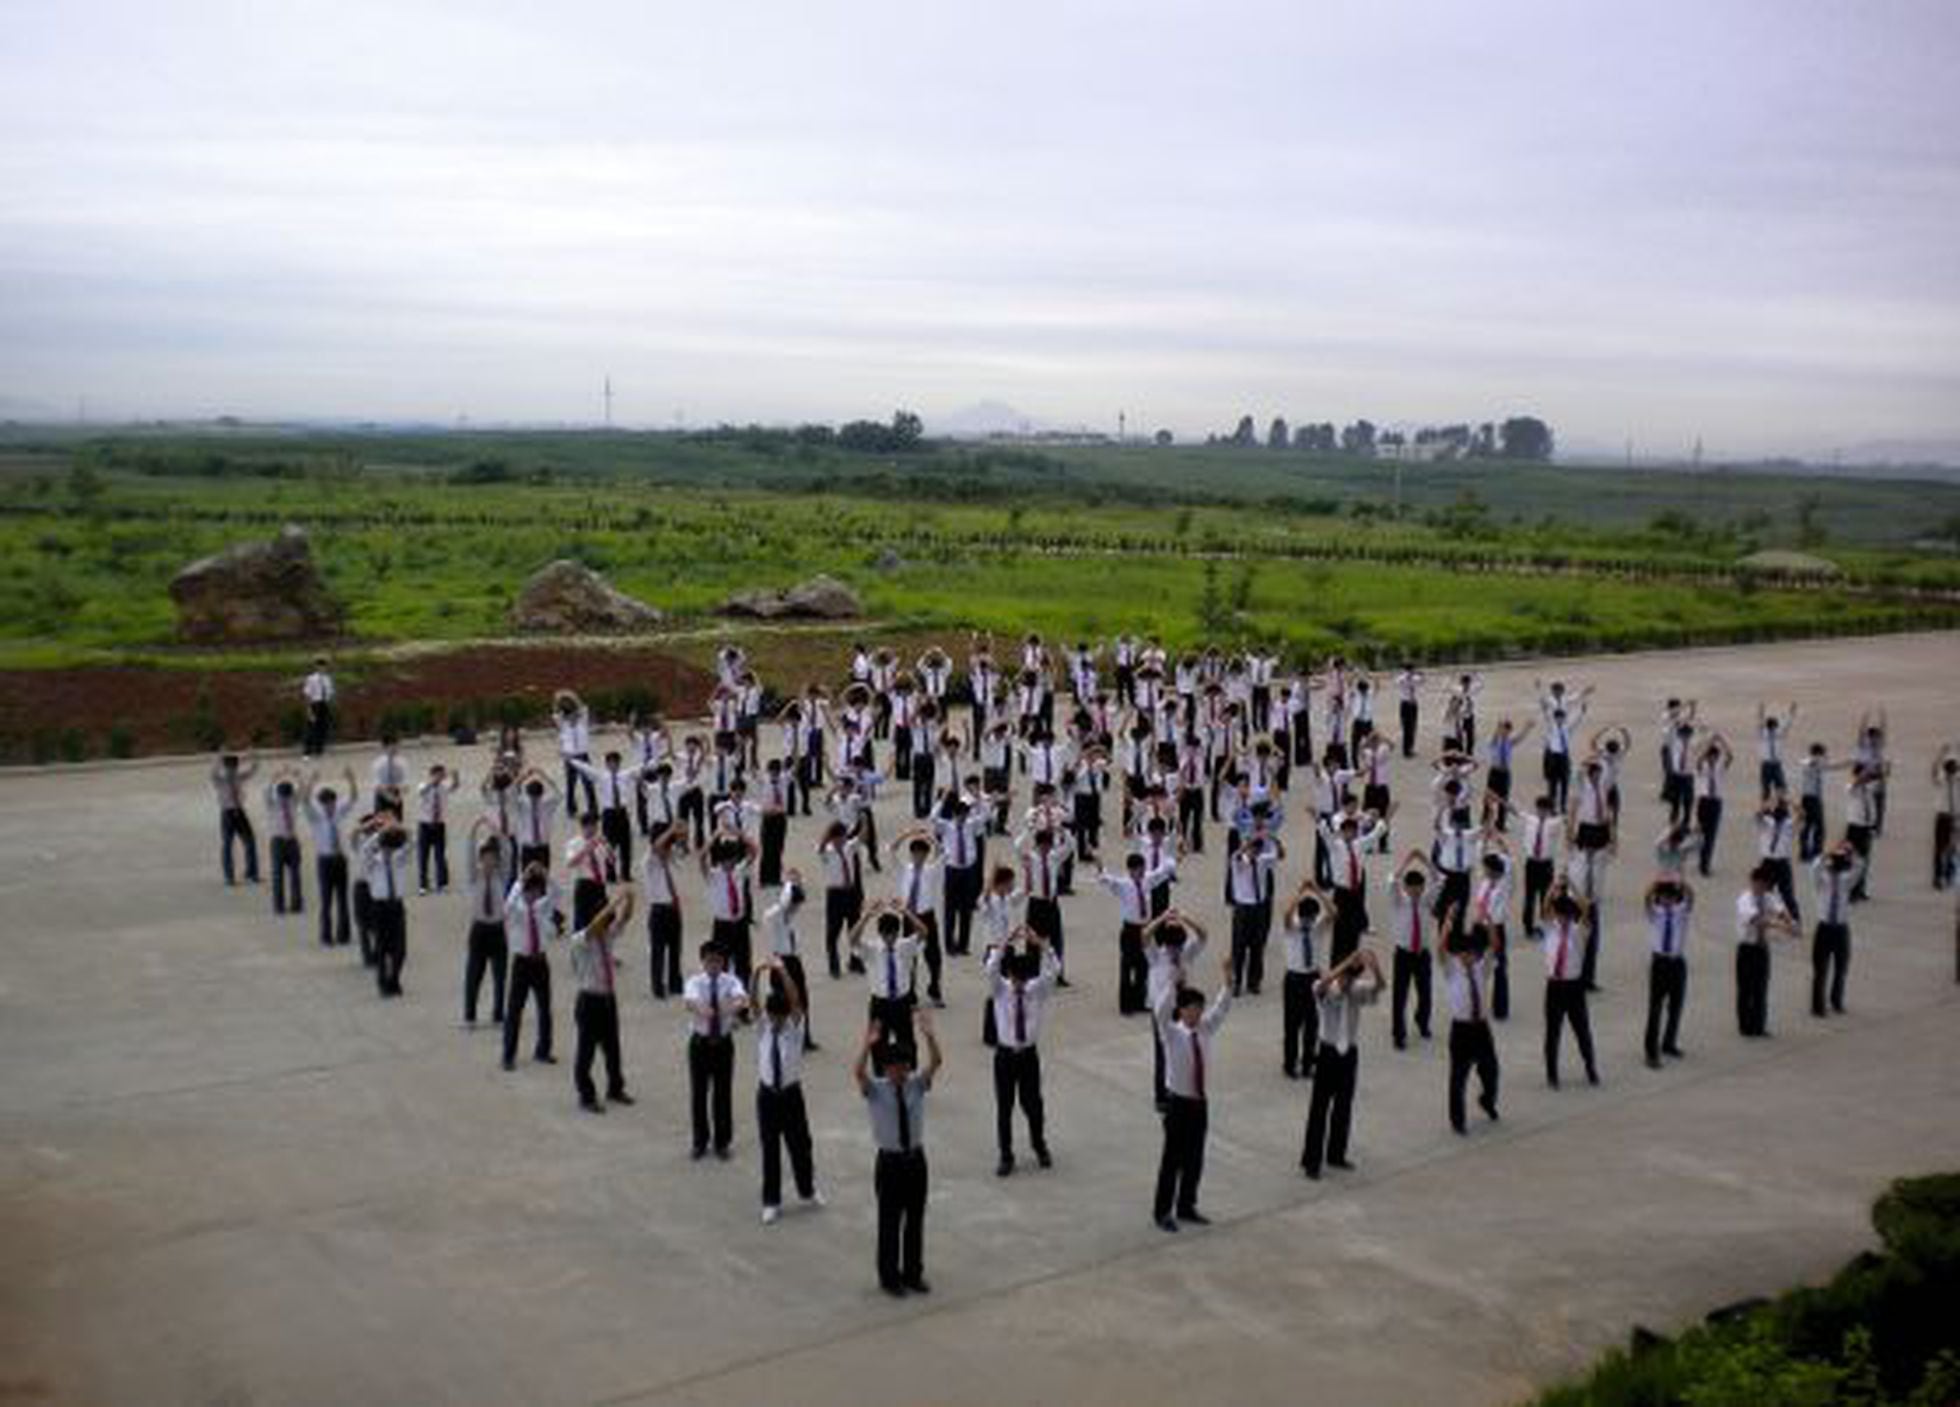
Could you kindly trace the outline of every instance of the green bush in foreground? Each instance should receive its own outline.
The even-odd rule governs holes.
[[[1960,1401],[1960,1173],[1898,1181],[1874,1206],[1873,1220],[1885,1250],[1856,1257],[1825,1286],[1795,1290],[1744,1314],[1690,1330],[1673,1341],[1609,1353],[1583,1381],[1554,1388],[1537,1399],[1538,1407],[1898,1407],[1944,1407]]]

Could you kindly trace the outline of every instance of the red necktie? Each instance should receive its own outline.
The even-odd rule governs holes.
[[[1361,869],[1358,850],[1352,841],[1348,847],[1350,888],[1358,890],[1361,886]]]
[[[1562,920],[1559,927],[1557,944],[1554,955],[1553,976],[1555,980],[1563,980],[1568,947],[1569,925]]]
[[[740,892],[735,880],[733,869],[725,871],[725,878],[729,919],[739,921],[742,916]]]

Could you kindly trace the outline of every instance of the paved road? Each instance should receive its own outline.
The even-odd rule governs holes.
[[[1295,1167],[1308,1087],[1280,1076],[1276,994],[1242,1003],[1223,1033],[1205,1202],[1219,1225],[1166,1238],[1146,1216],[1157,1144],[1145,1029],[1115,1016],[1107,902],[1091,892],[1069,902],[1078,984],[1057,1013],[1046,1058],[1056,1169],[993,1177],[990,1088],[970,965],[952,976],[948,1067],[934,1100],[928,1268],[936,1293],[895,1305],[874,1290],[867,1135],[842,1060],[859,991],[819,980],[810,1093],[828,1209],[758,1226],[752,1113],[742,1105],[735,1163],[689,1162],[677,1013],[637,994],[625,1002],[626,1065],[641,1106],[597,1120],[576,1111],[565,1066],[498,1071],[494,1036],[458,1025],[462,906],[452,897],[413,902],[407,999],[384,1005],[354,961],[316,947],[304,922],[273,920],[263,890],[226,891],[215,879],[209,789],[186,763],[0,777],[0,1246],[0,1399],[98,1403],[1042,1402],[1512,1401],[1623,1338],[1629,1324],[1679,1325],[1716,1303],[1825,1274],[1869,1241],[1867,1205],[1892,1176],[1960,1164],[1960,1042],[1951,905],[1926,889],[1929,801],[1922,760],[1953,725],[1960,636],[1930,636],[1571,662],[1561,672],[1599,685],[1598,722],[1626,721],[1638,737],[1628,836],[1653,833],[1652,718],[1661,695],[1694,694],[1746,754],[1756,697],[1800,701],[1799,733],[1844,748],[1860,708],[1885,701],[1901,766],[1870,905],[1858,913],[1850,1015],[1821,1024],[1807,1016],[1803,954],[1778,953],[1770,1042],[1734,1035],[1725,911],[1752,851],[1734,813],[1698,936],[1684,1062],[1652,1074],[1638,1060],[1645,942],[1630,909],[1646,874],[1620,866],[1597,1015],[1606,1084],[1546,1090],[1537,1071],[1536,957],[1519,955],[1525,1001],[1502,1032],[1504,1122],[1456,1139],[1445,1123],[1442,1043],[1393,1052],[1381,1010],[1365,1020],[1354,1173],[1309,1185]],[[1483,715],[1525,714],[1529,673],[1493,673]],[[1191,867],[1181,900],[1211,913],[1220,886],[1215,858]]]

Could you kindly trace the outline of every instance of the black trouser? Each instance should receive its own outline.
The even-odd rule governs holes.
[[[1003,1160],[1013,1158],[1012,1116],[1017,1099],[1028,1123],[1030,1145],[1038,1154],[1046,1150],[1045,1115],[1041,1083],[1041,1067],[1038,1047],[1030,1046],[1014,1049],[998,1044],[995,1049],[993,1073],[996,1108],[996,1128],[998,1149]]]
[[[1291,713],[1291,733],[1293,749],[1293,762],[1295,766],[1306,767],[1312,764],[1312,746],[1310,712],[1302,710]]]
[[[649,949],[649,982],[652,995],[662,1000],[681,991],[683,983],[681,954],[682,938],[682,919],[679,907],[673,904],[650,904],[647,913],[647,926]]]
[[[691,825],[694,846],[698,849],[705,844],[706,810],[705,795],[699,786],[687,788],[680,794],[676,806],[676,819],[678,823]]]
[[[1768,996],[1770,976],[1770,952],[1767,943],[1745,942],[1737,946],[1735,969],[1737,1020],[1740,1033],[1745,1036],[1760,1036],[1767,1033]]]
[[[1297,972],[1289,970],[1283,976],[1282,995],[1283,1013],[1282,1062],[1286,1075],[1310,1075],[1313,1071],[1314,1052],[1318,1042],[1318,1008],[1313,989],[1319,972]]]
[[[621,1062],[617,1000],[613,994],[581,991],[577,996],[574,1009],[576,1041],[573,1075],[575,1088],[582,1103],[593,1103],[596,1099],[596,1088],[591,1075],[595,1052],[603,1054],[607,1077],[607,1099],[616,1099],[625,1092]]]
[[[915,761],[912,748],[912,731],[910,727],[895,727],[890,730],[893,747],[893,774],[896,780],[907,781],[911,779]]]
[[[1402,757],[1407,758],[1414,758],[1418,726],[1419,708],[1417,702],[1405,700],[1399,703],[1399,719],[1401,731]]]
[[[1431,914],[1439,923],[1445,914],[1453,910],[1455,915],[1448,938],[1454,940],[1462,937],[1471,900],[1471,884],[1469,872],[1440,869],[1440,885],[1431,904]]]
[[[1393,1042],[1398,1049],[1406,1046],[1407,1032],[1405,1012],[1410,986],[1414,986],[1416,999],[1414,1016],[1417,1030],[1425,1039],[1430,1036],[1433,968],[1430,951],[1411,952],[1404,946],[1397,946],[1392,953],[1392,991],[1391,1010]]]
[[[574,881],[572,896],[573,906],[572,927],[574,931],[583,930],[607,904],[607,890],[604,882],[582,875]]]
[[[1600,905],[1596,901],[1587,908],[1585,920],[1585,937],[1580,978],[1588,991],[1598,991],[1597,972],[1603,928],[1603,922]]]
[[[1772,883],[1794,923],[1801,923],[1801,914],[1794,884],[1793,867],[1788,857],[1778,858],[1764,858],[1761,863],[1770,873]]]
[[[229,807],[222,810],[220,816],[221,867],[225,883],[234,884],[236,879],[233,856],[234,841],[242,844],[245,862],[245,873],[248,881],[256,882],[259,878],[259,863],[254,830],[247,813],[242,807]]]
[[[1685,1001],[1687,974],[1685,957],[1654,954],[1650,959],[1647,1014],[1644,1045],[1646,1057],[1650,1063],[1658,1060],[1663,1052],[1672,1053],[1678,1051],[1678,1034]]]
[[[1148,960],[1145,953],[1141,925],[1125,922],[1119,929],[1117,998],[1119,1014],[1128,1015],[1147,1011]]]
[[[1862,862],[1857,881],[1848,897],[1856,901],[1863,901],[1868,897],[1867,882],[1869,877],[1875,828],[1858,824],[1846,823],[1845,837]]]
[[[375,938],[376,971],[377,987],[382,995],[399,995],[401,991],[401,970],[405,963],[406,933],[404,901],[398,898],[379,898],[372,900],[372,922]]]
[[[446,839],[446,823],[422,821],[417,823],[417,861],[418,887],[424,891],[429,890],[432,860],[437,889],[447,889],[450,880]]]
[[[1322,1040],[1314,1057],[1314,1082],[1300,1164],[1311,1175],[1318,1176],[1325,1162],[1345,1163],[1352,1123],[1352,1109],[1358,1074],[1358,1045],[1341,1054],[1330,1044]]]
[[[1508,768],[1492,766],[1486,773],[1486,788],[1488,793],[1501,801],[1508,803],[1512,793],[1512,774]],[[1499,807],[1490,822],[1498,832],[1508,831],[1509,811]]]
[[[800,1082],[777,1087],[761,1083],[757,1089],[756,1116],[762,1154],[762,1204],[772,1208],[781,1204],[781,1168],[783,1147],[787,1146],[798,1196],[807,1201],[815,1194],[812,1141]]]
[[[1660,798],[1669,808],[1669,827],[1678,827],[1687,823],[1692,812],[1693,796],[1692,780],[1687,773],[1669,772],[1664,779]]]
[[[316,856],[316,878],[319,895],[320,941],[324,945],[336,943],[346,946],[350,941],[350,920],[347,858],[340,854]]]
[[[691,1122],[693,1147],[698,1153],[708,1148],[711,1139],[716,1150],[727,1150],[732,1140],[732,1079],[734,1060],[734,1045],[731,1037],[724,1034],[717,1036],[691,1035],[688,1047]]]
[[[1331,854],[1322,826],[1330,820],[1331,816],[1317,814],[1315,818],[1313,869],[1315,884],[1322,889],[1328,888],[1332,882]]]
[[[1476,1072],[1480,1089],[1479,1102],[1486,1112],[1494,1115],[1498,1099],[1499,1063],[1490,1025],[1485,1021],[1453,1020],[1449,1034],[1449,1087],[1448,1110],[1452,1128],[1461,1134],[1466,1127],[1465,1098],[1469,1077],[1473,1068]]]
[[[765,887],[772,888],[782,884],[783,868],[782,863],[787,834],[788,816],[786,812],[766,812],[760,817],[759,832],[758,882]]]
[[[1025,902],[1024,920],[1029,928],[1047,941],[1060,963],[1064,955],[1064,940],[1062,918],[1058,901],[1053,898],[1029,897]]]
[[[963,867],[946,867],[942,872],[942,895],[944,914],[944,952],[953,955],[963,955],[970,951],[972,922],[981,886],[981,866],[975,864]]]
[[[915,1061],[917,1047],[913,1016],[917,1002],[916,993],[909,992],[897,998],[870,997],[868,1004],[868,1021],[876,1023],[880,1028],[883,1038],[893,1049],[905,1052],[908,1064]]]
[[[1266,910],[1263,904],[1235,904],[1230,905],[1232,986],[1235,995],[1244,990],[1257,994],[1263,984],[1264,957],[1267,940],[1265,925]]]
[[[914,819],[925,820],[932,810],[936,780],[936,757],[928,752],[914,757],[911,764],[912,806]]]
[[[812,1027],[810,990],[803,961],[799,953],[784,953],[779,958],[785,975],[794,985],[797,999],[803,1014],[806,1049],[814,1049],[816,1044]]]
[[[596,813],[598,809],[596,789],[593,779],[572,766],[572,761],[589,762],[589,754],[564,754],[562,761],[565,803],[568,813],[579,815]],[[585,805],[580,809],[576,804],[577,793],[582,788],[585,795]]]
[[[1813,975],[1812,988],[1812,1009],[1814,1016],[1825,1016],[1827,986],[1831,1011],[1844,1012],[1844,989],[1850,952],[1850,932],[1847,924],[1820,922],[1814,930],[1812,954]]]
[[[937,914],[930,912],[912,914],[924,928],[922,947],[928,974],[927,996],[935,1002],[941,1001],[943,996],[941,983],[943,968],[943,954]]]
[[[924,1149],[915,1148],[908,1152],[880,1150],[876,1158],[874,1178],[878,1220],[877,1266],[880,1284],[888,1289],[923,1279],[923,1220],[928,1197],[929,1173]]]
[[[1493,927],[1492,935],[1495,945],[1491,989],[1491,1017],[1497,1021],[1507,1021],[1510,1008],[1510,989],[1508,977],[1508,938],[1504,924],[1498,924]]]
[[[1787,789],[1787,781],[1782,761],[1762,760],[1759,765],[1759,779],[1760,799],[1766,803],[1773,793]]]
[[[551,862],[550,845],[543,843],[536,844],[523,844],[519,847],[517,873],[520,875],[534,864],[549,870]]]
[[[1537,927],[1544,898],[1548,894],[1554,878],[1555,867],[1552,858],[1526,859],[1523,866],[1522,907],[1523,927],[1528,934]]]
[[[1181,787],[1178,792],[1177,803],[1177,823],[1179,831],[1185,838],[1190,853],[1203,853],[1204,789],[1192,787]]]
[[[630,882],[632,878],[633,833],[630,813],[623,807],[612,807],[600,812],[600,825],[601,833],[613,853],[607,867],[609,879]],[[444,881],[446,885],[446,866]]]
[[[1696,826],[1700,834],[1698,862],[1699,873],[1705,877],[1710,875],[1722,814],[1723,806],[1721,798],[1712,796],[1702,796],[1695,801]]]
[[[1932,850],[1932,882],[1935,890],[1942,890],[1952,882],[1955,818],[1952,812],[1937,812],[1934,818]]]
[[[728,955],[728,970],[737,973],[751,972],[751,922],[747,917],[740,919],[714,919],[711,929],[711,937]]]
[[[331,723],[331,707],[324,703],[308,703],[303,750],[306,756],[318,756],[322,754],[329,736]]]
[[[1807,863],[1822,852],[1825,836],[1825,826],[1822,796],[1803,795],[1799,800],[1800,818],[1798,836],[1798,853],[1801,860]]]
[[[300,844],[297,837],[275,836],[269,838],[268,847],[273,909],[276,914],[304,912],[304,899],[301,869]]]
[[[1328,962],[1330,967],[1339,963],[1355,951],[1368,925],[1364,891],[1358,888],[1335,887],[1332,892],[1334,911],[1330,950]]]
[[[1197,1211],[1198,1189],[1202,1179],[1208,1124],[1208,1106],[1205,1100],[1187,1098],[1171,1092],[1162,1116],[1163,1141],[1153,1207],[1154,1218],[1161,1220],[1175,1213],[1181,1216]]]
[[[484,975],[488,972],[492,980],[491,1020],[501,1024],[504,1018],[508,963],[506,934],[503,920],[477,920],[473,921],[468,937],[464,987],[464,1020],[473,1024],[476,1018],[478,997]]]
[[[1569,1022],[1589,1078],[1597,1074],[1585,983],[1580,978],[1559,980],[1548,979],[1545,988],[1545,1023],[1544,1057],[1548,1082],[1557,1085],[1559,1053],[1563,1026]]]
[[[863,894],[861,887],[827,887],[825,893],[825,950],[830,975],[834,980],[841,975],[840,938],[862,916]]]
[[[1550,796],[1554,812],[1563,812],[1566,808],[1570,780],[1571,760],[1568,752],[1546,750],[1542,755],[1544,780],[1546,792]]]
[[[373,903],[368,883],[364,879],[354,881],[352,906],[353,924],[358,938],[360,953],[365,966],[375,966],[376,960],[373,943]]]
[[[533,997],[537,1008],[538,1031],[534,1052],[539,1059],[549,1057],[552,1047],[552,1020],[550,970],[546,957],[542,953],[534,955],[515,955],[510,962],[511,989],[505,1011],[503,1053],[504,1063],[511,1064],[515,1058],[527,995]]]

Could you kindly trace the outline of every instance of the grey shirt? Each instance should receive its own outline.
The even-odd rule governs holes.
[[[896,1152],[924,1147],[924,1096],[930,1084],[922,1073],[915,1071],[907,1077],[903,1087],[908,1124],[909,1145],[901,1145],[898,1105],[900,1094],[890,1079],[880,1076],[871,1080],[865,1093],[875,1145],[882,1152]]]

